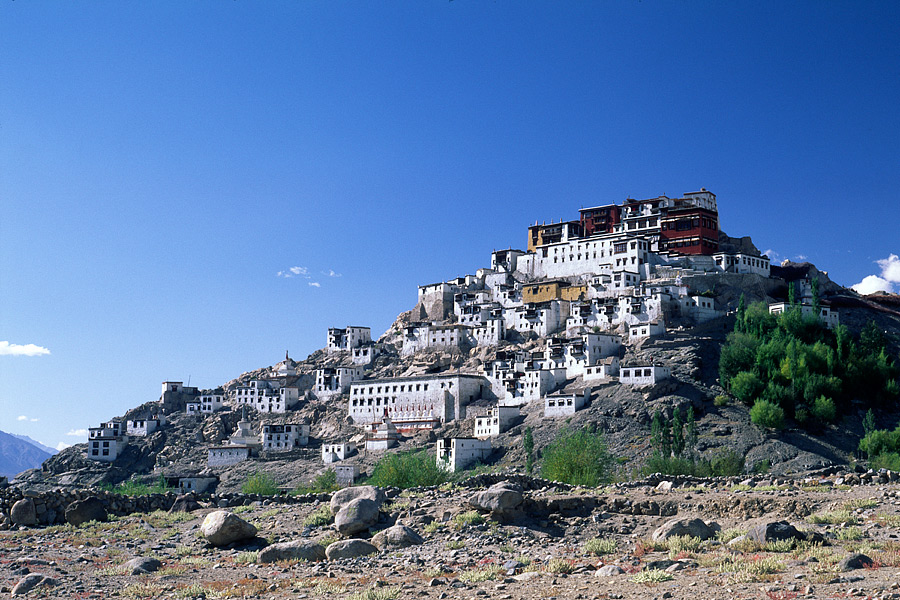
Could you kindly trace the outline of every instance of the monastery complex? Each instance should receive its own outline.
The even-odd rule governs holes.
[[[476,423],[470,437],[439,438],[435,446],[437,465],[453,471],[483,460],[492,452],[491,440],[518,422],[522,406],[538,401],[548,419],[570,416],[587,404],[598,385],[652,386],[673,376],[667,364],[624,364],[625,349],[646,339],[664,336],[673,328],[684,330],[722,318],[735,307],[720,305],[714,293],[696,291],[687,281],[727,274],[764,280],[771,277],[771,262],[748,242],[721,234],[716,195],[704,189],[675,198],[660,197],[579,209],[577,219],[528,226],[525,249],[494,250],[489,266],[459,278],[419,286],[412,318],[395,326],[375,342],[367,326],[328,328],[324,353],[330,362],[307,376],[289,356],[256,379],[207,392],[175,382],[163,382],[158,413],[139,420],[113,421],[89,430],[88,459],[113,462],[132,436],[147,436],[165,425],[164,415],[178,409],[201,417],[230,407],[246,413],[227,444],[208,447],[208,467],[226,466],[263,453],[290,452],[307,446],[316,434],[305,421],[263,424],[259,432],[251,431],[246,410],[286,418],[306,403],[322,402],[340,406],[359,431],[359,440],[319,439],[323,464],[345,464],[340,473],[347,484],[359,473],[352,459],[361,451],[383,453],[404,437],[472,417]],[[498,347],[479,372],[445,372],[388,378],[374,376],[376,359],[389,355],[405,357],[432,350],[467,352],[480,347]],[[840,321],[836,312],[822,305],[819,317],[831,327]],[[803,312],[813,312],[808,286],[801,289]],[[540,339],[537,349],[521,350],[517,343]],[[773,312],[785,311],[785,303],[770,305]]]

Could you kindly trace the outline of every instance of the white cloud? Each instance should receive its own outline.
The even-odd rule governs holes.
[[[88,437],[88,430],[83,428],[81,429],[72,429],[66,433],[67,436],[82,437]]]
[[[0,355],[31,356],[47,355],[51,352],[46,348],[32,344],[27,344],[23,345],[17,344],[12,344],[7,341],[0,341]]]
[[[39,418],[31,418],[25,415],[21,415],[17,417],[18,422],[19,421],[39,422]]]
[[[63,442],[59,442],[55,448],[57,451],[61,451],[67,448],[72,446],[71,444],[67,444]]]
[[[900,258],[895,254],[890,254],[888,258],[875,261],[881,269],[881,275],[871,275],[867,276],[859,283],[858,283],[851,288],[862,295],[874,293],[880,291],[891,293],[895,291],[895,284],[900,284]]]
[[[322,285],[318,282],[309,282],[308,285],[312,287],[320,288],[321,286]]]
[[[864,295],[870,294],[881,291],[888,292],[893,292],[893,286],[890,282],[876,275],[868,275],[861,282],[852,286],[852,289],[858,293]]]
[[[808,258],[806,255],[800,254],[795,257],[797,261],[804,261]]]
[[[304,276],[308,277],[308,268],[299,266],[295,266],[283,271],[279,271],[277,274],[278,277],[290,278],[296,276]]]
[[[339,273],[337,273],[333,270],[330,269],[326,272],[323,271],[323,274],[329,277],[339,277],[343,276]]]
[[[900,283],[900,257],[895,254],[891,254],[888,258],[876,261],[879,266],[882,270],[881,276],[888,281],[895,283]]]

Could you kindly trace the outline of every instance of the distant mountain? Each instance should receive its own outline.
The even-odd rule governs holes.
[[[6,476],[11,479],[20,472],[30,469],[39,467],[46,459],[50,458],[51,454],[39,448],[32,443],[21,439],[16,436],[0,431],[0,476]]]
[[[28,436],[19,434],[10,434],[15,437],[29,443],[50,454],[50,455],[54,455],[58,453],[58,450],[45,445],[33,439]]]

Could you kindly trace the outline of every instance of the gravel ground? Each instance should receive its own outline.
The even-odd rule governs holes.
[[[749,542],[729,546],[720,541],[670,543],[669,549],[650,541],[653,531],[673,517],[622,514],[597,508],[580,516],[559,516],[500,524],[491,520],[462,526],[456,516],[468,512],[469,489],[428,490],[399,494],[382,506],[382,527],[398,522],[411,526],[427,540],[423,545],[336,562],[256,564],[256,550],[267,543],[306,538],[328,542],[338,537],[331,525],[308,527],[303,521],[320,506],[265,504],[237,508],[236,513],[260,528],[257,541],[233,548],[212,548],[199,536],[199,526],[212,507],[189,513],[136,514],[106,523],[0,531],[0,591],[8,595],[28,573],[39,573],[56,580],[29,592],[31,596],[70,598],[482,598],[798,598],[879,597],[900,599],[900,486],[894,484],[842,487],[759,481],[758,486],[715,487],[711,484],[663,492],[652,488],[579,490],[564,495],[602,498],[609,509],[617,498],[635,503],[675,503],[678,518],[698,517],[720,524],[726,539],[761,523],[785,519],[803,530],[824,534],[826,545],[801,543],[793,548],[761,548]],[[126,575],[122,563],[135,557],[157,557],[163,564],[157,572],[143,575]],[[855,551],[870,557],[869,567],[841,572],[838,562]],[[611,576],[597,575],[599,567],[616,564],[624,573]],[[601,554],[588,554],[588,542],[603,539]],[[559,490],[547,489],[527,493],[534,497],[560,496]]]

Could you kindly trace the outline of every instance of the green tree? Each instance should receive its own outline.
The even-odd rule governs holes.
[[[610,479],[614,458],[608,450],[603,434],[592,426],[576,430],[562,429],[556,439],[543,449],[541,471],[542,476],[548,479],[576,485],[595,486]]]
[[[750,412],[751,421],[759,427],[779,430],[783,428],[785,415],[783,409],[779,406],[765,400],[760,400],[755,403]]]
[[[821,422],[826,423],[830,423],[835,421],[837,416],[837,409],[832,399],[822,395],[815,399],[811,411],[813,416]]]
[[[746,333],[745,323],[746,305],[746,301],[743,292],[740,297],[739,302],[737,307],[736,316],[735,331],[740,332]]]
[[[424,450],[399,453],[388,453],[377,462],[367,484],[382,487],[396,487],[403,488],[438,485],[447,481],[450,477],[449,473],[437,466],[435,458]]]
[[[797,293],[796,289],[795,282],[790,282],[788,285],[788,302],[791,307],[797,306],[798,302],[797,297]]]
[[[821,312],[821,304],[820,287],[819,276],[814,276],[810,283],[811,288],[812,304],[813,314],[817,319]]]
[[[860,333],[860,349],[863,353],[867,353],[877,355],[885,349],[887,340],[884,333],[873,320],[869,320]]]
[[[530,426],[525,429],[523,437],[523,445],[526,455],[526,470],[530,475],[533,470],[533,462],[534,444],[532,428]]]
[[[696,427],[695,414],[693,406],[688,406],[685,426],[685,443],[690,457],[693,458],[698,439],[698,436]]]
[[[684,425],[680,408],[676,408],[673,413],[672,428],[672,453],[676,458],[680,458],[684,452],[685,448],[685,442]]]
[[[866,436],[875,430],[876,425],[874,412],[870,408],[866,413],[862,421],[864,436]]]
[[[748,406],[752,406],[755,401],[760,395],[765,388],[765,385],[756,374],[750,371],[743,371],[738,373],[732,378],[730,386],[731,392],[736,398]]]

